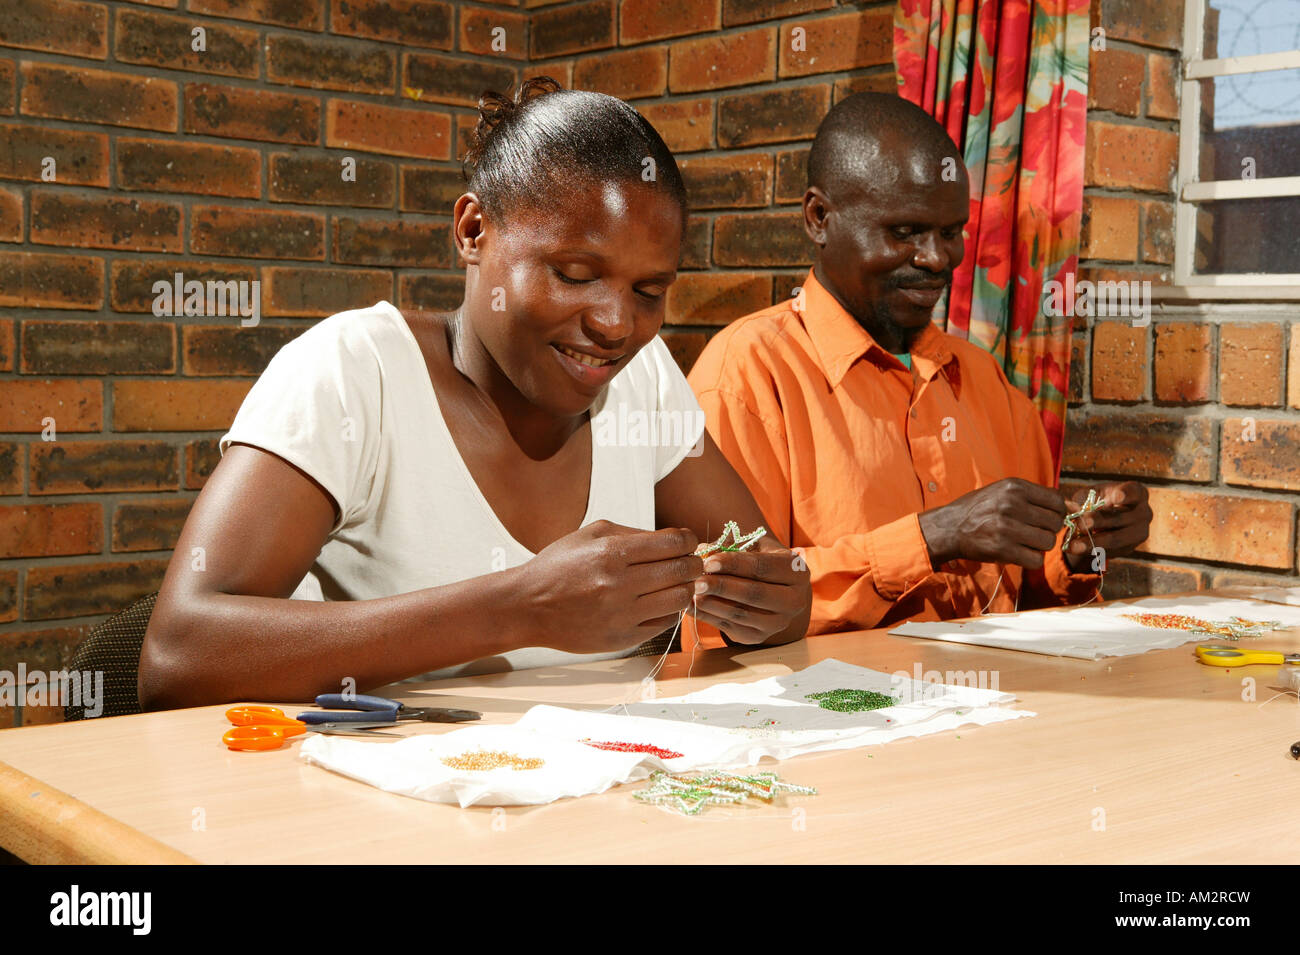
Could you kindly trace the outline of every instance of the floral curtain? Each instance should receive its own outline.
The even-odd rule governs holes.
[[[1010,381],[1029,395],[1040,411],[1058,470],[1068,389],[1071,318],[1048,313],[1043,306],[1044,283],[1061,281],[1077,267],[1082,200],[1089,42],[1089,0],[898,0],[894,21],[894,57],[900,95],[919,105],[943,124],[962,152],[971,181],[971,210],[965,259],[955,274],[948,300],[935,313],[948,332],[972,341],[999,358]]]

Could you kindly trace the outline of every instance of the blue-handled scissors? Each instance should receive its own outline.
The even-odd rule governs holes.
[[[302,712],[297,715],[297,719],[307,724],[356,722],[395,722],[401,720],[417,720],[431,722],[463,722],[481,719],[481,712],[450,708],[416,708],[408,707],[398,701],[375,696],[330,693],[317,696],[315,702],[320,707],[338,707],[340,711],[323,710]]]

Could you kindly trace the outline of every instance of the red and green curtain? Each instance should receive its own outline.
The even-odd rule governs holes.
[[[1067,398],[1071,319],[1043,310],[1044,283],[1063,280],[1077,267],[1082,201],[1089,43],[1089,0],[898,0],[894,21],[894,57],[900,95],[922,107],[943,124],[962,152],[971,181],[971,210],[964,261],[956,272],[948,299],[935,313],[948,332],[970,340],[999,358],[1010,381],[1026,392],[1038,407],[1059,470]]]

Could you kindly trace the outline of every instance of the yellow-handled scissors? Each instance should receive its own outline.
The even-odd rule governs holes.
[[[1286,653],[1278,651],[1269,651],[1210,645],[1199,645],[1195,651],[1200,662],[1213,666],[1232,667],[1252,665],[1300,664],[1300,653]]]

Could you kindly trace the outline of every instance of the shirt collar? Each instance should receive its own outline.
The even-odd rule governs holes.
[[[891,368],[901,367],[898,359],[881,347],[874,339],[817,279],[811,268],[802,287],[791,307],[799,315],[818,355],[822,367],[832,388],[838,387],[851,367],[861,358],[866,357],[878,365]],[[959,368],[946,334],[931,322],[916,335],[909,349],[918,375],[924,380],[929,380],[942,369],[956,389],[959,384]]]

